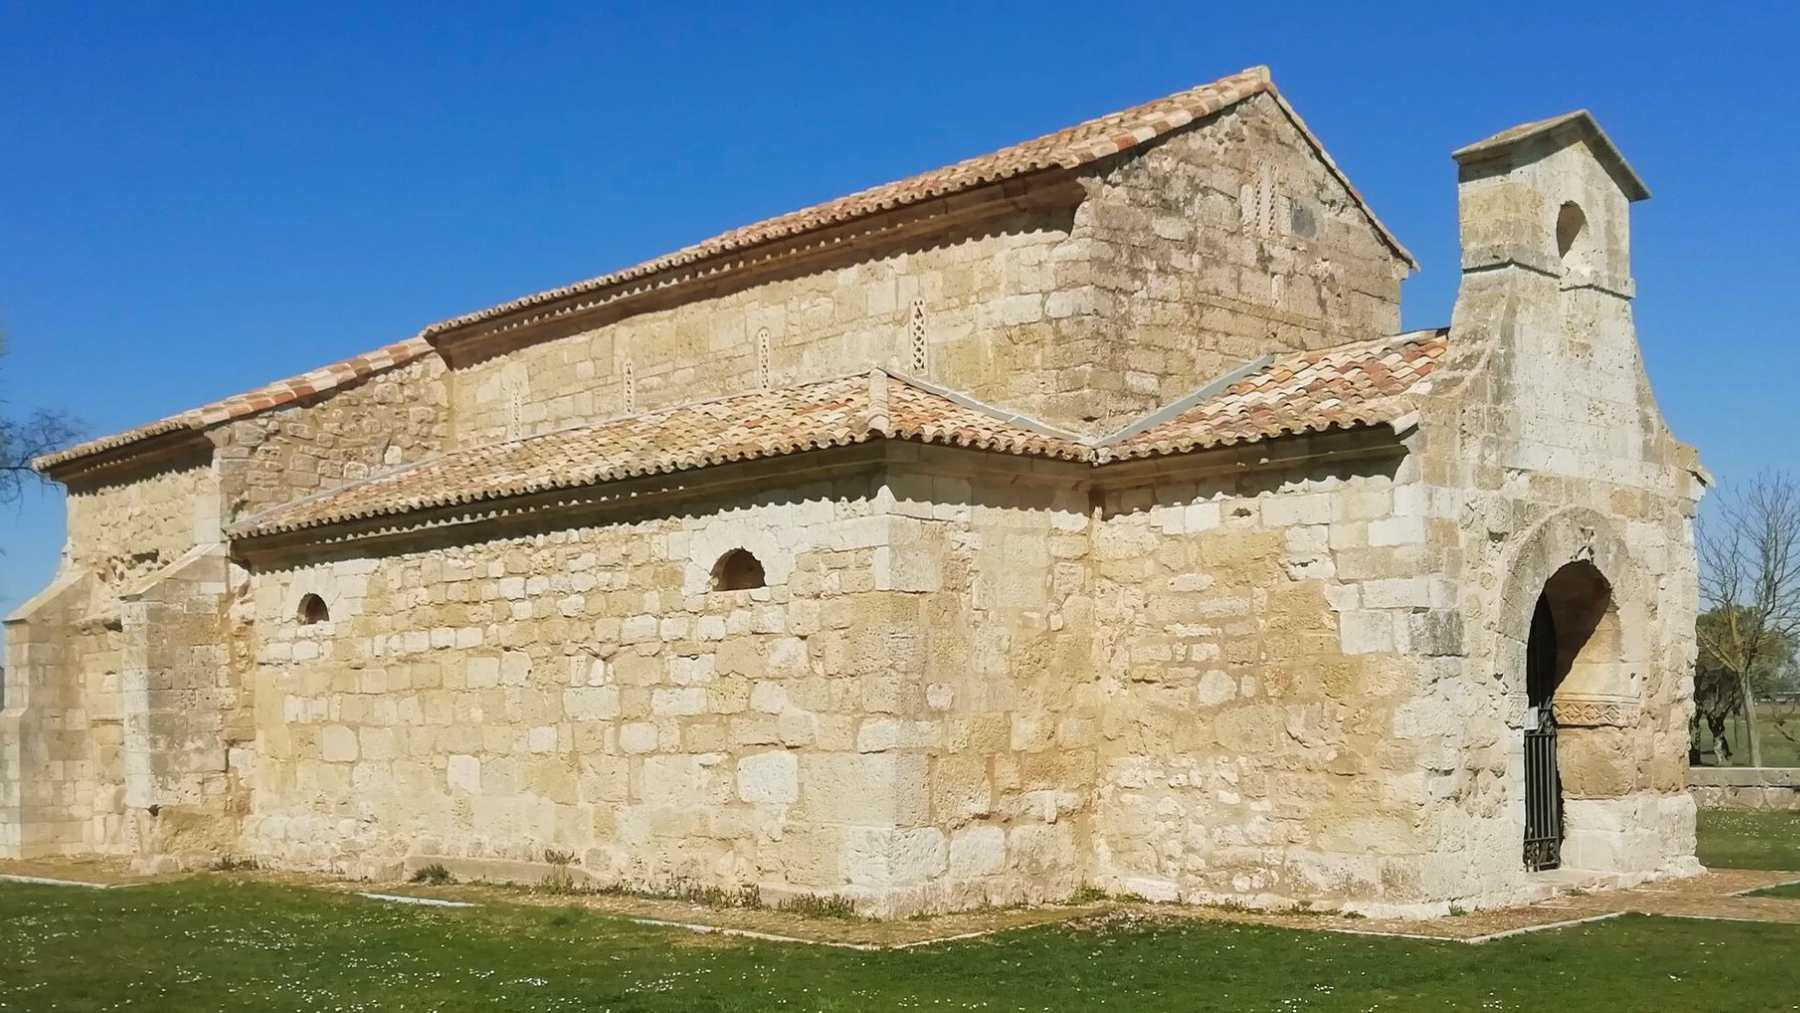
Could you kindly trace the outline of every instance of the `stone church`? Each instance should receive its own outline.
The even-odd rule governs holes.
[[[552,847],[593,884],[757,886],[765,899],[838,895],[876,916],[1063,898],[1086,886],[1158,899],[1423,916],[1532,898],[1566,881],[1625,883],[1697,870],[1686,764],[1696,599],[1692,517],[1707,479],[1694,451],[1669,434],[1648,386],[1633,328],[1628,210],[1648,189],[1586,111],[1515,127],[1456,151],[1463,277],[1448,327],[1400,334],[1400,283],[1416,266],[1260,67],[991,153],[730,231],[635,266],[444,321],[378,351],[40,458],[35,467],[68,488],[67,541],[59,576],[8,620],[0,750],[0,858],[94,853],[187,868],[227,855],[281,868],[390,879],[439,861],[460,875],[536,880]]]

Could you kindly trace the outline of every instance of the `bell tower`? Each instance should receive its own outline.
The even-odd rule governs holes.
[[[1459,210],[1464,274],[1515,268],[1554,278],[1562,290],[1593,289],[1628,300],[1635,294],[1630,265],[1629,204],[1649,197],[1649,190],[1586,109],[1514,127],[1454,151],[1459,168]]]
[[[1457,150],[1462,276],[1452,322],[1452,341],[1470,349],[1492,348],[1494,367],[1507,393],[1504,433],[1493,433],[1492,459],[1517,472],[1537,471],[1572,476],[1602,476],[1635,484],[1653,484],[1646,447],[1665,432],[1644,372],[1632,314],[1635,291],[1630,254],[1630,206],[1650,192],[1588,112],[1578,111],[1512,128]]]

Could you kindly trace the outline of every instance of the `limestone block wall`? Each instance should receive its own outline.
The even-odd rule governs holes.
[[[864,724],[858,750],[918,755],[926,764],[928,808],[903,838],[915,866],[912,907],[938,909],[1064,899],[1088,882],[1093,848],[1101,702],[1091,659],[1094,608],[1089,557],[1093,532],[1086,467],[904,446],[890,449],[892,507],[891,562],[876,575],[906,605],[905,658],[905,697],[893,720]]]
[[[106,709],[104,688],[110,680],[115,686],[121,657],[115,628],[87,619],[97,596],[95,577],[68,570],[6,620],[5,686],[0,705],[0,857],[18,858],[83,852],[89,849],[89,829],[96,810],[109,808],[105,800],[96,801],[93,771],[97,758],[118,750],[120,739],[116,710]]]
[[[1800,811],[1800,768],[1718,768],[1696,767],[1689,770],[1690,792],[1699,808],[1720,809],[1752,809]]]
[[[1554,694],[1567,835],[1562,852],[1565,866],[1635,879],[1693,871],[1693,802],[1685,791],[1697,600],[1692,520],[1702,483],[1697,457],[1667,431],[1645,377],[1631,314],[1627,200],[1586,144],[1524,149],[1500,166],[1466,172],[1462,187],[1465,272],[1452,326],[1452,356],[1424,407],[1423,480],[1456,520],[1457,600],[1468,634],[1461,682],[1480,698],[1463,724],[1462,765],[1454,774],[1457,830],[1474,878],[1499,890],[1525,879],[1516,849],[1523,827],[1522,731],[1527,707],[1524,660],[1533,608],[1552,580],[1570,567],[1596,576],[1599,625],[1585,644],[1564,646],[1560,662],[1572,668]],[[1588,231],[1572,236],[1565,227],[1576,204]]]
[[[149,461],[143,467],[122,468],[68,481],[65,554],[66,564],[92,573],[111,586],[142,578],[172,563],[196,545],[218,540],[218,485],[210,463],[203,453],[182,452],[171,458]]]
[[[471,445],[705,397],[859,371],[878,364],[921,375],[988,401],[1069,426],[1104,432],[1266,352],[1314,347],[1398,330],[1399,283],[1407,269],[1275,100],[1263,94],[1157,143],[1097,164],[1077,182],[1051,179],[917,239],[850,243],[834,260],[801,262],[780,275],[676,293],[660,304],[613,309],[526,346],[459,367],[453,382],[458,442]]]
[[[671,306],[636,313],[573,335],[535,344],[457,371],[454,384],[458,439],[464,446],[544,431],[707,397],[846,374],[879,365],[933,378],[1009,402],[1036,400],[1053,350],[1043,306],[1045,295],[1055,287],[1057,249],[1068,236],[1068,210],[1010,212],[892,248],[876,248],[719,294],[698,294]],[[923,365],[915,356],[914,331],[923,338]]]
[[[121,594],[119,609],[123,649],[116,696],[121,739],[117,758],[96,765],[100,787],[114,802],[93,829],[92,840],[144,860],[194,865],[234,852],[246,785],[242,774],[253,733],[240,670],[229,664],[228,601],[231,594],[229,567],[223,546],[198,547],[170,567]]]
[[[862,474],[711,500],[696,507],[493,540],[255,570],[257,757],[245,850],[283,865],[390,874],[409,856],[537,861],[546,847],[576,851],[591,877],[652,888],[687,880],[722,886],[759,885],[770,898],[793,893],[846,894],[874,910],[888,910],[922,875],[909,830],[929,824],[926,749],[905,734],[921,703],[923,597],[892,591],[894,524],[879,483]],[[765,567],[766,588],[710,591],[710,571],[722,554],[742,546]],[[297,603],[315,593],[329,605],[329,621],[304,626]]]
[[[1461,636],[1448,581],[1433,569],[1430,542],[1439,526],[1409,458],[1391,444],[1368,457],[1255,473],[1234,466],[1161,475],[1148,482],[1108,484],[1094,543],[1096,659],[1103,693],[1095,876],[1100,885],[1160,900],[1219,901],[1281,907],[1320,900],[1368,911],[1406,909],[1425,895],[1416,871],[1424,859],[1450,845],[1435,822],[1446,770],[1455,768],[1454,707],[1430,698]]]
[[[233,781],[225,758],[228,742],[248,738],[248,723],[235,711],[236,683],[226,663],[223,629],[226,566],[222,549],[197,547],[155,574],[112,587],[91,574],[71,568],[7,621],[7,683],[0,726],[0,855],[102,853],[152,860],[184,857],[196,861],[229,852],[235,840]]]
[[[1360,206],[1272,96],[1264,94],[1158,144],[1096,167],[1069,241],[1057,249],[1057,290],[1046,299],[1046,312],[1093,324],[1061,335],[1052,414],[1065,420],[1094,419],[1105,430],[1187,394],[1200,384],[1262,354],[1318,347],[1399,332],[1399,285],[1408,268],[1374,230]]]
[[[61,757],[36,784],[15,789],[57,802],[58,813],[41,821],[60,847],[129,855],[148,861],[198,862],[231,850],[245,782],[231,761],[251,762],[243,625],[231,621],[231,583],[221,524],[241,514],[349,481],[440,449],[447,431],[441,363],[428,359],[312,402],[296,404],[211,431],[215,443],[199,439],[70,476],[63,583],[73,582],[72,598],[22,612],[12,637],[20,644],[19,680],[37,684],[37,703],[19,715],[13,753]]]
[[[403,367],[378,374],[314,400],[289,404],[211,430],[224,517],[228,524],[300,497],[333,488],[397,466],[416,462],[447,448],[449,399],[442,360],[430,355]]]

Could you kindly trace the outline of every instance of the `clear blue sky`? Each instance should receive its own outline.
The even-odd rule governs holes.
[[[1796,237],[1800,237],[1793,50],[1800,18],[1774,5],[1528,4],[1282,4],[939,4],[915,1],[864,14],[675,4],[468,5],[0,4],[0,320],[13,346],[0,368],[0,399],[72,409],[97,436],[406,337],[433,320],[637,261],[742,223],[983,151],[1262,62],[1382,216],[1425,265],[1406,287],[1407,326],[1446,323],[1457,283],[1452,148],[1509,125],[1582,106],[1592,109],[1657,195],[1635,212],[1637,315],[1650,373],[1673,427],[1724,478],[1795,459]],[[0,516],[0,609],[9,609],[49,579],[63,539],[60,495],[36,492]]]

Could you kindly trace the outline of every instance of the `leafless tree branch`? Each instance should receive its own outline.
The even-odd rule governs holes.
[[[40,410],[21,417],[14,417],[7,409],[7,402],[0,399],[0,506],[15,502],[20,496],[27,481],[41,479],[29,466],[33,458],[66,445],[78,437],[80,428],[70,417],[62,413]],[[0,357],[4,356],[6,343],[4,335],[0,333]]]
[[[1752,765],[1761,764],[1760,741],[1756,724],[1756,700],[1750,680],[1759,663],[1771,659],[1771,654],[1793,645],[1800,634],[1800,485],[1787,473],[1769,472],[1724,495],[1710,519],[1704,520],[1697,540],[1701,567],[1699,594],[1710,619],[1697,627],[1699,646],[1714,669],[1736,679],[1746,720]]]

